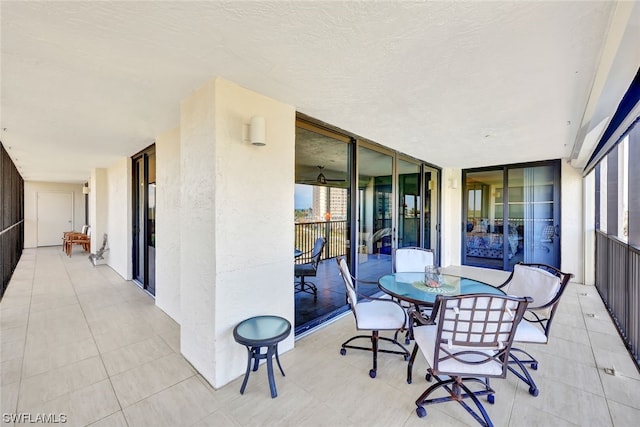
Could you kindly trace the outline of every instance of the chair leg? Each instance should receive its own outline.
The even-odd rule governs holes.
[[[539,395],[539,390],[535,382],[531,376],[525,364],[530,364],[531,369],[537,370],[538,365],[538,361],[526,351],[518,348],[512,348],[509,354],[510,360],[508,366],[509,371],[510,371],[526,384],[529,386],[528,393],[535,397]],[[526,355],[527,359],[520,360],[513,352],[518,352]],[[519,371],[511,365],[518,365]]]
[[[378,337],[379,339],[379,332],[377,331],[373,331],[371,337],[373,356],[373,368],[370,370],[369,375],[372,379],[376,377],[377,367],[378,341],[379,343]]]
[[[371,378],[375,378],[377,374],[377,357],[378,353],[385,353],[402,355],[405,361],[409,359],[409,351],[394,338],[389,338],[380,336],[378,331],[372,331],[372,335],[359,335],[352,337],[343,343],[340,350],[340,355],[346,355],[346,348],[369,351],[373,352],[373,367],[370,371],[369,374]],[[401,350],[382,349],[379,345],[380,341],[385,341],[399,347]],[[359,339],[366,339],[371,343],[370,347],[359,346],[350,344],[353,341]]]
[[[414,347],[411,354],[407,368],[407,383],[410,384],[412,383],[412,372],[413,366],[418,350],[418,345],[414,343]]]
[[[298,276],[300,277],[300,281],[295,282],[295,293],[302,292],[308,293],[314,296],[314,301],[317,301],[317,289],[316,285],[311,282],[304,281],[305,277],[306,276]]]
[[[454,401],[458,402],[471,415],[483,426],[494,426],[482,404],[477,397],[487,395],[488,402],[494,404],[494,396],[495,391],[490,387],[488,379],[483,379],[471,377],[452,377],[444,380],[435,374],[430,367],[428,376],[436,379],[437,383],[428,388],[416,401],[416,412],[419,417],[423,417],[427,415],[425,405]],[[447,396],[435,398],[428,398],[431,394],[439,388],[446,390]],[[481,385],[481,389],[477,391],[473,391],[466,385],[469,383],[477,383]],[[463,399],[471,399],[474,403],[477,409],[472,409]]]

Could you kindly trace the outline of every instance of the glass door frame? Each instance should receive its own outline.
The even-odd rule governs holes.
[[[467,174],[479,172],[498,172],[502,173],[502,181],[503,199],[501,216],[503,220],[503,230],[510,214],[509,211],[509,171],[517,169],[523,169],[541,167],[552,167],[554,172],[553,183],[553,219],[556,224],[554,227],[556,239],[555,245],[557,246],[557,268],[561,265],[561,183],[561,164],[560,160],[546,160],[535,162],[493,166],[478,168],[463,169],[462,174],[462,180],[463,184],[462,193],[462,211],[461,238],[461,265],[467,265],[467,253],[466,255],[467,241],[468,195],[467,178]],[[502,266],[502,271],[511,271],[512,267],[509,258],[505,255],[506,251],[503,251]],[[508,234],[503,231],[502,238],[502,247],[506,248],[509,243],[508,238]],[[528,260],[524,260],[524,262],[535,262]]]
[[[396,243],[396,248],[400,246],[401,241],[404,240],[400,235],[401,228],[400,225],[401,220],[400,209],[400,199],[402,195],[400,190],[400,170],[399,163],[402,161],[413,165],[417,167],[417,171],[416,174],[418,179],[417,186],[417,193],[419,208],[419,213],[417,218],[418,224],[417,241],[415,245],[411,244],[406,246],[411,246],[424,247],[425,238],[424,221],[424,198],[426,194],[424,186],[424,173],[423,162],[405,155],[399,154],[395,158],[396,168],[396,201],[397,211],[395,229],[397,230]]]
[[[391,158],[391,194],[390,198],[391,222],[392,231],[391,236],[391,244],[392,264],[395,250],[397,243],[397,177],[397,166],[396,164],[398,153],[393,150],[389,149],[362,139],[356,139],[354,146],[355,155],[353,156],[352,167],[352,204],[352,213],[351,242],[356,242],[351,247],[351,268],[355,273],[355,277],[360,277],[360,265],[356,252],[360,242],[360,222],[359,215],[360,207],[362,202],[359,185],[360,168],[359,149],[364,148],[389,157]],[[358,285],[356,281],[356,291]]]
[[[151,295],[155,297],[155,262],[150,262],[149,245],[150,247],[149,212],[149,202],[150,198],[149,189],[149,157],[156,154],[155,143],[131,157],[132,165],[132,278],[136,282]],[[141,247],[143,252],[141,261]],[[139,240],[142,235],[142,242]]]
[[[354,150],[352,157],[352,171],[351,180],[354,197],[351,198],[352,223],[350,241],[356,243],[351,245],[350,252],[352,261],[350,266],[356,277],[360,277],[357,253],[360,226],[358,213],[361,201],[361,196],[358,185],[359,169],[359,162],[358,149],[362,147],[392,157],[392,190],[391,199],[392,237],[391,242],[392,266],[395,262],[395,250],[398,246],[399,239],[398,234],[400,219],[398,213],[399,200],[398,175],[398,162],[403,161],[414,164],[418,167],[421,206],[419,218],[419,241],[417,246],[434,250],[434,261],[438,266],[440,262],[441,232],[440,224],[441,216],[441,169],[424,161],[362,139],[355,139]],[[426,244],[425,215],[424,204],[426,200],[427,192],[430,184],[435,191],[436,203],[436,208],[434,212],[430,212],[431,220],[435,221],[435,225],[432,229],[437,233],[435,237],[430,238],[429,245]],[[431,173],[431,184],[427,182],[426,177],[427,173]]]

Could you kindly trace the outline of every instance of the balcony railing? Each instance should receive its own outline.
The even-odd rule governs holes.
[[[627,244],[609,236],[597,230],[596,235],[596,286],[619,331],[636,362],[640,367],[640,251]]]
[[[311,250],[317,238],[322,237],[326,238],[326,244],[321,259],[328,259],[346,255],[347,247],[347,224],[345,220],[340,221],[326,221],[295,223],[295,248],[305,252]]]

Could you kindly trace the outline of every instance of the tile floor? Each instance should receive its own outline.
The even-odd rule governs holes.
[[[406,364],[400,356],[381,355],[377,379],[369,379],[370,354],[356,350],[340,357],[339,345],[354,333],[354,324],[350,314],[298,340],[294,349],[280,356],[287,377],[276,376],[279,397],[270,399],[264,366],[251,376],[244,396],[239,395],[240,378],[217,390],[212,389],[179,353],[179,326],[154,306],[154,300],[134,284],[123,280],[107,266],[92,267],[84,256],[66,257],[59,248],[26,249],[1,304],[1,409],[4,425],[12,425],[5,414],[65,414],[67,426],[364,426],[376,426],[477,425],[455,402],[428,407],[427,418],[416,417],[414,401],[427,386],[418,374],[426,369],[426,362],[418,356],[413,384],[406,384]],[[497,391],[495,405],[485,405],[496,426],[637,426],[640,418],[640,377],[594,288],[572,283],[564,295],[549,345],[535,348],[541,367],[534,374],[541,392],[535,399],[513,376],[491,382]],[[492,283],[501,282],[504,272],[459,267],[448,269],[480,278]],[[605,374],[602,368],[615,366],[616,376]]]

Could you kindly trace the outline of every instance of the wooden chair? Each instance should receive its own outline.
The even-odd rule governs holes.
[[[91,229],[88,225],[82,228],[87,230],[85,233],[79,232],[75,232],[65,233],[66,240],[65,238],[64,248],[68,256],[71,257],[73,249],[74,244],[80,245],[85,252],[90,252],[90,243]]]

